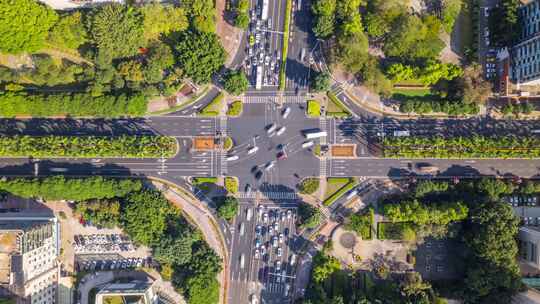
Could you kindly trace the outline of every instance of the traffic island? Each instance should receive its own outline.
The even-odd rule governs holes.
[[[242,114],[243,108],[243,104],[241,100],[237,100],[228,104],[228,108],[226,114],[227,116],[236,117],[240,116]]]
[[[195,137],[193,141],[193,146],[194,150],[202,151],[213,150],[214,150],[216,146],[215,143],[215,139],[212,137]]]
[[[330,149],[331,153],[332,158],[355,158],[356,156],[356,152],[355,154],[356,148],[356,144],[352,144],[348,145],[332,145]]]

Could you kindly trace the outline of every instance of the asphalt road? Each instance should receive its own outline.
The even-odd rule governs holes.
[[[295,231],[294,219],[296,211],[296,203],[283,201],[279,205],[274,202],[266,202],[256,206],[252,200],[241,202],[239,213],[233,222],[234,232],[232,238],[230,269],[231,285],[229,296],[229,303],[249,303],[252,297],[257,297],[260,303],[289,303],[294,279],[294,268],[291,264],[292,247],[294,243]],[[270,219],[264,220],[263,213]],[[278,240],[281,233],[283,241]],[[260,205],[265,207],[259,212]],[[273,238],[277,239],[274,247]],[[290,216],[286,215],[290,209]],[[278,247],[282,253],[278,254]],[[280,262],[279,271],[277,267]]]
[[[220,92],[215,86],[212,86],[208,92],[203,96],[193,103],[177,111],[171,113],[166,115],[173,116],[192,116],[196,115],[199,111],[211,102]]]

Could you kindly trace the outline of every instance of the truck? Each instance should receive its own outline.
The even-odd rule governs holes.
[[[269,0],[263,0],[262,3],[262,7],[261,18],[262,20],[266,20],[268,19],[269,5]]]
[[[327,136],[327,132],[326,131],[322,131],[319,129],[310,129],[312,130],[307,130],[303,131],[303,134],[306,139],[313,139]]]
[[[263,78],[263,70],[262,65],[258,65],[256,71],[256,84],[255,88],[258,90],[260,90],[262,88]]]

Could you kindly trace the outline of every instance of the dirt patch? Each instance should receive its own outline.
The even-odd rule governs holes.
[[[228,54],[228,56],[225,65],[227,66],[231,63],[234,58],[236,53],[239,49],[242,41],[242,35],[243,31],[238,28],[233,26],[225,20],[227,12],[226,13],[225,6],[226,0],[216,0],[217,23],[216,28],[217,35],[218,35],[224,48]]]
[[[353,233],[347,232],[341,235],[339,239],[341,246],[342,246],[347,249],[353,249],[356,243],[356,237]]]
[[[334,157],[355,157],[355,145],[335,145],[331,146],[331,155]]]
[[[195,150],[213,150],[215,147],[215,142],[213,137],[199,137],[194,139],[194,146],[193,146]]]

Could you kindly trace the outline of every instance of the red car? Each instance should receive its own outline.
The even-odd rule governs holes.
[[[283,160],[287,159],[287,153],[286,155],[285,151],[280,151],[277,155],[277,159],[279,160]]]

